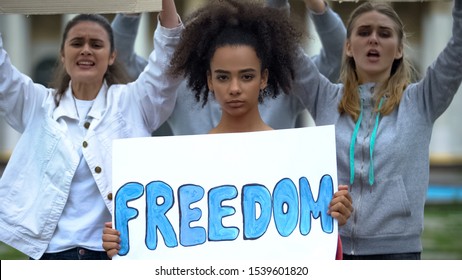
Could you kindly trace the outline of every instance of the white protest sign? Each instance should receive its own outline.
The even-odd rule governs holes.
[[[293,129],[242,133],[136,138],[115,140],[113,144],[113,179],[114,211],[113,224],[121,233],[121,249],[115,259],[209,260],[275,260],[334,259],[338,241],[337,223],[327,212],[327,207],[337,187],[335,136],[334,125]]]

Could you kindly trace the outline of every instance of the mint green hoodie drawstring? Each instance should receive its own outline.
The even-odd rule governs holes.
[[[354,167],[354,161],[355,163],[354,156],[354,151],[357,135],[362,121],[363,113],[363,102],[361,98],[360,109],[360,114],[356,123],[355,126],[354,132],[353,132],[350,144],[350,186],[352,186],[353,185],[355,172]]]
[[[378,126],[380,117],[380,110],[384,101],[384,97],[382,97],[379,103],[378,112],[376,116],[374,128],[371,135],[370,144],[370,154],[369,177],[369,184],[372,186],[375,180],[374,173],[374,169],[373,154],[375,143]],[[363,102],[361,98],[360,114],[356,123],[354,131],[352,135],[350,146],[350,185],[353,185],[355,172],[354,168],[354,164],[355,160],[354,153],[357,135],[362,121],[363,115]]]

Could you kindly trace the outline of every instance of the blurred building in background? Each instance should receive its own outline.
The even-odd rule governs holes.
[[[19,70],[33,78],[37,82],[45,85],[50,81],[52,69],[57,61],[62,30],[67,21],[73,15],[38,15],[30,16],[20,15],[0,14],[0,30],[2,34],[4,47],[8,52],[13,63]],[[426,69],[446,44],[451,35],[452,18],[450,13],[453,1],[424,1],[411,2],[403,0],[403,2],[391,2],[403,20],[408,34],[409,46],[407,53],[420,73],[424,73]],[[462,125],[460,124],[462,103],[462,95],[459,91],[448,110],[436,122],[430,148],[432,166],[441,166],[453,168],[462,175]],[[135,45],[138,53],[146,58],[152,49],[152,36],[156,21],[155,13],[145,13],[143,15],[138,37]],[[307,54],[316,54],[320,47],[320,43],[306,15],[306,11],[302,0],[291,0],[292,16],[297,17],[305,22],[309,35],[305,42]],[[10,128],[3,119],[0,119],[0,162],[6,163],[20,135]],[[332,8],[346,21],[350,12],[357,6],[358,2],[339,1],[328,1]],[[206,0],[177,0],[176,3],[180,14],[183,18],[189,13],[202,4]],[[300,125],[313,125],[307,113],[300,121]],[[114,14],[107,14],[108,19],[112,20]]]

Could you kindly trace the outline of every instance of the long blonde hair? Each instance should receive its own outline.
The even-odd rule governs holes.
[[[403,51],[403,56],[399,59],[395,59],[392,66],[390,76],[387,80],[376,89],[376,103],[375,107],[382,115],[386,115],[392,112],[399,104],[404,91],[411,81],[413,69],[409,61],[404,54],[404,48],[406,37],[404,31],[404,26],[398,15],[389,4],[381,3],[377,3],[365,2],[356,8],[351,14],[347,24],[347,41],[351,37],[353,26],[358,17],[367,12],[376,11],[390,18],[395,23],[398,36],[399,43]],[[344,86],[344,93],[341,101],[339,105],[340,114],[344,112],[352,116],[355,121],[358,119],[360,112],[360,100],[358,92],[359,82],[356,70],[356,65],[353,58],[346,55],[344,50],[340,78]],[[387,97],[380,110],[377,109],[380,101],[385,96]]]

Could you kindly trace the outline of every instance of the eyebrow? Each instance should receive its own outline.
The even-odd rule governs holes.
[[[81,41],[86,39],[82,36],[77,36],[75,37],[69,38],[69,42],[76,41]],[[89,41],[92,42],[103,42],[104,44],[104,40],[97,38],[90,38]]]
[[[239,70],[239,73],[256,72],[257,72],[257,70],[252,68],[249,68],[245,69]],[[228,73],[231,71],[228,71],[220,69],[216,69],[216,70],[212,72],[217,73]]]
[[[379,28],[380,29],[394,30],[393,27],[386,26],[380,25]],[[373,26],[371,25],[361,25],[357,27],[359,29],[366,28],[370,28]]]

